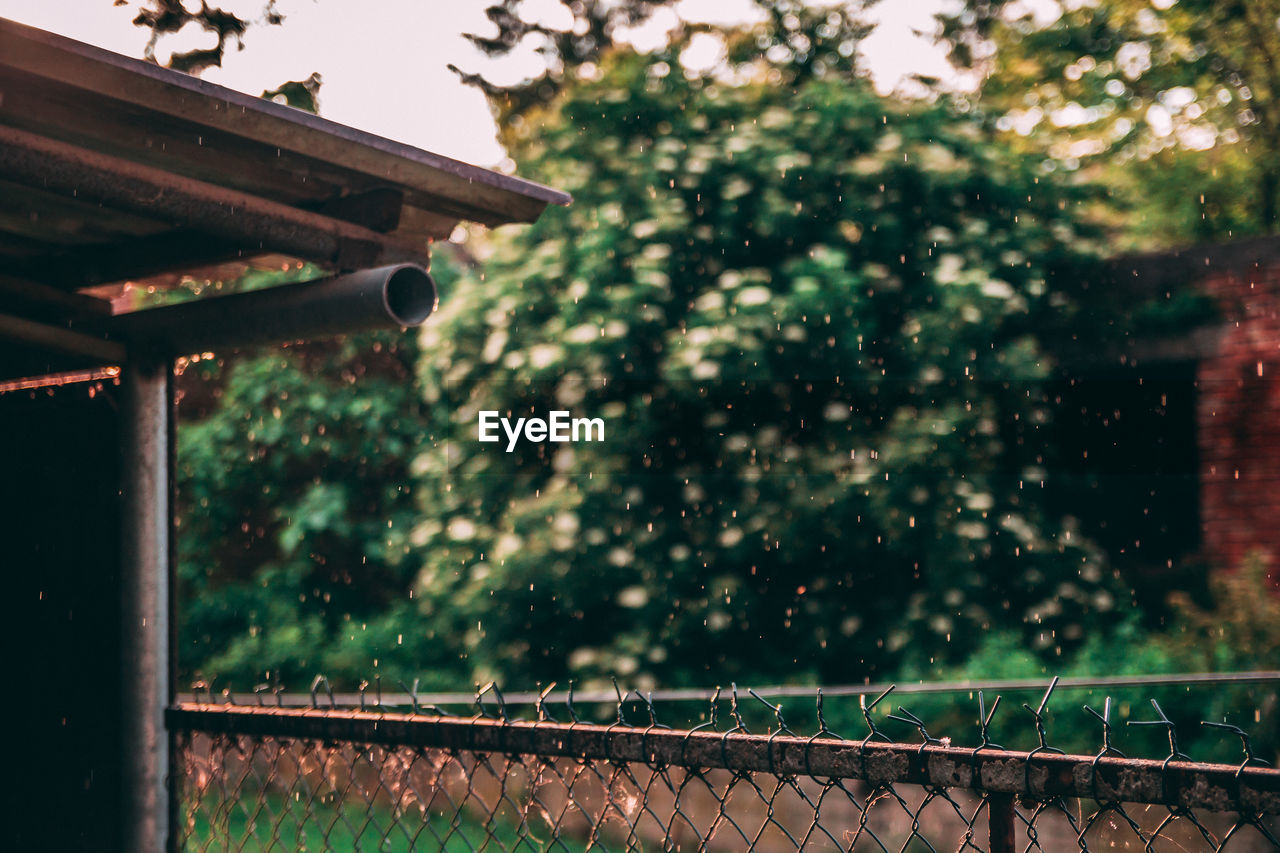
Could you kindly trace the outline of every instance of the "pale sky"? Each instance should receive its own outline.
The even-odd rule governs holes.
[[[466,70],[484,70],[489,78],[511,83],[540,71],[542,61],[528,49],[496,62],[487,59],[461,36],[462,32],[487,32],[484,0],[281,0],[277,9],[287,17],[283,27],[251,27],[242,52],[230,47],[223,68],[204,71],[203,79],[252,94],[319,72],[324,80],[320,93],[321,115],[344,124],[474,164],[493,167],[504,159],[486,102],[478,91],[462,84],[446,67],[450,62]],[[949,0],[882,0],[873,15],[882,25],[862,46],[863,57],[881,91],[891,90],[905,74],[947,76],[948,66],[938,50],[911,30],[930,30],[933,13],[949,5]],[[0,16],[45,29],[126,55],[141,57],[149,34],[131,24],[139,3],[115,7],[110,0],[0,0]],[[679,13],[687,19],[731,23],[747,19],[752,11],[750,0],[682,0]],[[212,35],[191,28],[161,41],[160,59],[172,51],[212,45]],[[653,46],[675,19],[663,14],[629,38],[640,47]],[[261,13],[265,0],[223,0],[215,5],[251,19]],[[554,25],[558,4],[551,0],[525,0],[528,8]]]

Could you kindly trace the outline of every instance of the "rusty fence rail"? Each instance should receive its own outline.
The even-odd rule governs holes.
[[[339,850],[399,851],[636,850],[722,851],[877,850],[890,851],[1279,850],[1280,773],[1255,756],[1244,731],[1216,722],[1225,735],[1241,738],[1245,758],[1237,765],[1196,763],[1179,751],[1175,727],[1153,701],[1154,724],[1167,730],[1170,754],[1160,759],[1127,758],[1112,746],[1110,701],[1091,713],[1101,726],[1103,744],[1095,755],[1064,755],[1046,742],[1044,719],[1053,684],[1032,713],[1040,746],[1028,751],[1009,751],[991,742],[989,730],[999,699],[988,708],[979,693],[979,744],[963,747],[929,734],[924,723],[900,707],[890,718],[918,729],[919,743],[893,742],[872,715],[889,692],[860,701],[867,732],[862,738],[842,739],[829,729],[817,694],[817,732],[798,736],[788,726],[779,708],[753,692],[751,700],[771,710],[773,722],[765,733],[748,732],[735,688],[724,720],[715,695],[704,723],[679,730],[664,726],[648,697],[618,694],[612,723],[584,722],[570,697],[556,722],[543,694],[528,720],[515,719],[492,685],[478,692],[473,716],[456,716],[416,702],[401,710],[362,701],[363,707],[290,707],[258,699],[249,705],[215,702],[208,696],[170,708],[166,720],[178,743],[174,763],[180,849],[200,851]]]

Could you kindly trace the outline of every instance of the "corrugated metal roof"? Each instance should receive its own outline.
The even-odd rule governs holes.
[[[66,354],[78,344],[58,338],[112,309],[92,287],[126,281],[172,283],[184,275],[267,258],[273,264],[298,259],[341,271],[407,262],[427,264],[431,241],[446,238],[461,220],[491,226],[536,220],[548,204],[569,204],[567,193],[398,143],[286,106],[0,18],[0,321],[0,374],[100,364],[106,356],[53,359],[31,342],[38,340]],[[89,352],[99,345],[81,340]]]
[[[8,21],[0,20],[0,125],[90,152],[365,226],[409,247],[447,236],[460,219],[491,225],[534,221],[549,203],[568,204],[567,193],[381,138],[302,111],[211,84],[191,76]],[[49,190],[37,180],[16,181],[11,173],[0,184],[0,259],[21,259],[23,269],[56,260],[66,272],[69,252],[88,247],[93,255],[114,244],[160,245],[156,238],[182,228],[181,240],[192,240],[191,227],[167,214],[114,207],[96,199],[86,202],[64,191]],[[101,281],[126,278],[119,257],[105,264]],[[72,286],[84,284],[94,271],[84,269]],[[181,251],[172,263],[182,265]]]

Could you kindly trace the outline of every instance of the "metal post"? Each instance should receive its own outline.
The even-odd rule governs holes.
[[[989,846],[990,853],[1014,853],[1016,845],[1015,836],[1016,813],[1014,795],[1007,793],[988,793]]]
[[[170,814],[167,784],[170,750],[163,714],[171,700],[170,657],[171,556],[170,551],[171,496],[170,455],[172,404],[172,370],[168,359],[136,357],[123,372],[122,557],[121,741],[123,778],[121,782],[122,849],[134,853],[161,853],[168,847]]]

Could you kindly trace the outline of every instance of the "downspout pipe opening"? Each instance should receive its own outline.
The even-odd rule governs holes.
[[[384,287],[384,303],[389,316],[402,327],[411,327],[419,325],[426,320],[436,307],[438,296],[434,281],[426,271],[416,266],[406,265],[394,270],[387,278]]]

